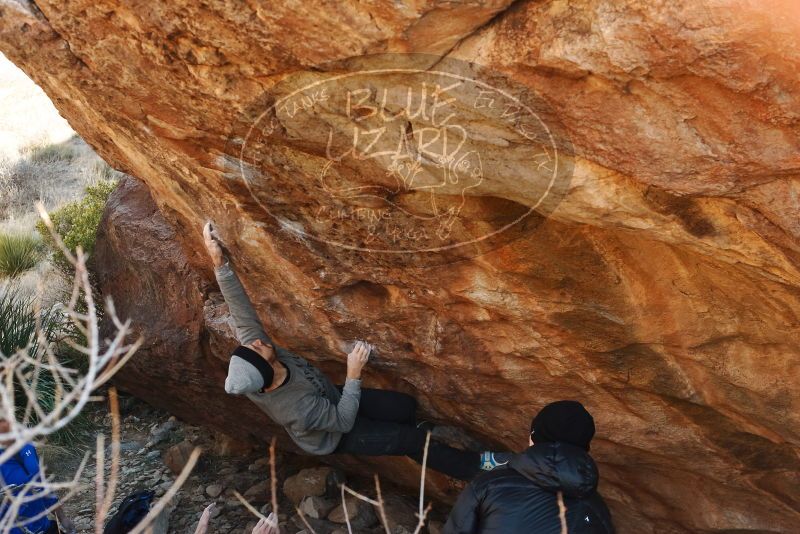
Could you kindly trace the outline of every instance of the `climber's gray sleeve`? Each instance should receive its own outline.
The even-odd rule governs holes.
[[[235,334],[240,344],[245,345],[259,339],[266,343],[273,343],[266,333],[258,316],[238,277],[231,267],[229,261],[215,269],[215,275],[222,294],[229,308],[235,330]]]
[[[309,396],[306,405],[301,408],[305,413],[304,431],[320,431],[346,433],[352,430],[359,408],[361,389],[361,380],[347,378],[344,385],[341,397],[336,405],[323,396]]]

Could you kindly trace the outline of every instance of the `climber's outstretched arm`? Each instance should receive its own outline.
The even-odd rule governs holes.
[[[234,323],[236,336],[240,344],[247,345],[259,339],[266,344],[273,344],[266,332],[244,288],[225,255],[218,236],[212,223],[208,222],[205,226],[203,232],[205,245],[214,265],[215,274],[219,287],[228,306]]]

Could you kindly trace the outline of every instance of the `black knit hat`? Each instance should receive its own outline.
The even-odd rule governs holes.
[[[534,418],[531,425],[531,437],[535,443],[554,442],[563,442],[589,450],[590,443],[595,433],[595,427],[593,418],[580,402],[568,400],[564,400],[547,404]]]
[[[240,345],[233,351],[229,368],[228,379],[233,383],[252,383],[254,377],[249,375],[253,375],[252,371],[256,371],[261,378],[264,383],[258,389],[265,388],[269,388],[272,384],[274,377],[274,369],[259,353],[249,347],[244,345]],[[243,365],[236,365],[236,358],[243,360]],[[252,367],[247,366],[248,363]]]

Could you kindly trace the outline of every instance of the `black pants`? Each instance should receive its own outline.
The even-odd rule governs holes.
[[[353,429],[343,436],[334,453],[343,453],[368,456],[407,456],[421,464],[427,434],[426,430],[417,428],[416,413],[416,400],[408,395],[388,390],[362,389],[358,413]],[[454,478],[462,480],[470,480],[479,473],[480,453],[456,449],[431,439],[428,451],[427,466]]]

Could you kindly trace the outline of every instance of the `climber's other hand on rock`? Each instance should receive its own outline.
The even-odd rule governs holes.
[[[359,340],[347,357],[347,379],[360,379],[362,370],[369,358],[371,347],[368,343]]]
[[[215,267],[219,267],[225,263],[225,255],[215,228],[212,222],[210,221],[205,224],[203,230],[203,234],[205,246],[212,261]]]

